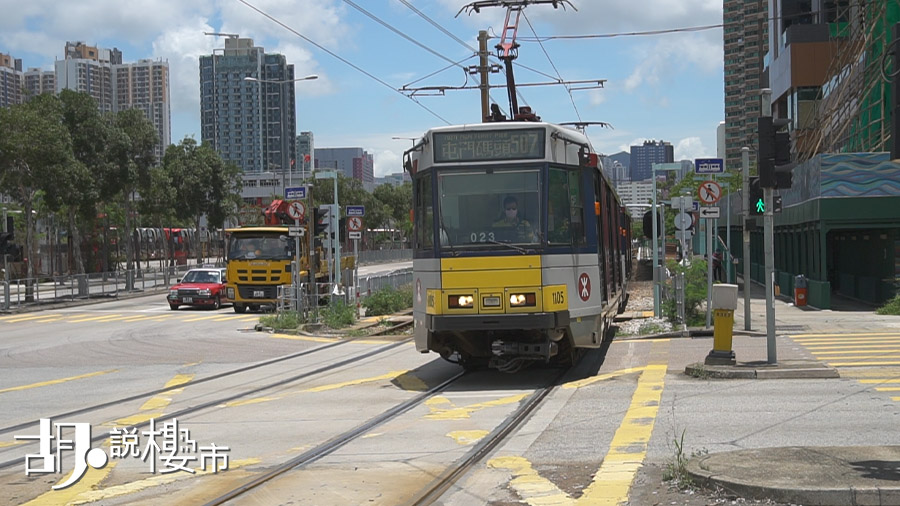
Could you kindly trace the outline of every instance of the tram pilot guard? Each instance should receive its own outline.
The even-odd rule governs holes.
[[[531,243],[536,242],[534,231],[530,223],[526,220],[518,217],[518,203],[515,196],[509,195],[503,201],[503,213],[502,217],[493,223],[492,228],[500,241],[509,242],[520,242]]]

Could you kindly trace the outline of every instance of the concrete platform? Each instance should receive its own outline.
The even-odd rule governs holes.
[[[700,485],[710,488],[720,487],[741,497],[809,506],[847,505],[870,506],[900,505],[900,446],[852,446],[848,447],[788,447],[742,450],[705,455],[689,459],[685,470]]]

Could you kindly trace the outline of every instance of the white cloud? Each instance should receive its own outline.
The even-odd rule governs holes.
[[[392,150],[381,150],[373,154],[374,162],[374,171],[375,177],[383,177],[388,174],[402,172],[402,152],[396,152]]]
[[[703,146],[701,139],[698,137],[690,137],[679,140],[674,147],[674,160],[692,160],[696,158],[702,158],[712,156],[707,148]]]

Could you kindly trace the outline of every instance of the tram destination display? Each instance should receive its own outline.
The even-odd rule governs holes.
[[[506,160],[521,159],[542,159],[545,155],[545,130],[536,128],[523,129],[491,130],[477,130],[461,132],[437,132],[433,133],[434,149],[435,163],[456,162]]]

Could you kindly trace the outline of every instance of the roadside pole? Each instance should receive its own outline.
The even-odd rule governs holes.
[[[768,363],[773,364],[777,363],[777,357],[775,335],[774,289],[774,222],[773,199],[773,189],[768,187],[764,189],[765,212],[764,217],[764,234],[766,297],[766,315]]]
[[[706,323],[706,329],[710,328],[711,324],[712,304],[713,266],[713,235],[710,230],[713,219],[705,219],[704,222],[706,239],[707,267],[707,300]]]
[[[660,292],[659,288],[660,276],[658,265],[659,261],[658,238],[659,233],[657,219],[657,204],[656,185],[655,172],[654,170],[652,201],[652,243],[653,253],[652,251],[653,267],[652,271],[653,279],[653,290],[654,312],[654,317],[660,317]]]
[[[301,250],[301,234],[298,233],[295,237],[295,255],[293,273],[292,277],[293,281],[294,303],[294,310],[299,313],[301,310],[300,300],[301,296],[300,286],[301,282],[300,274]],[[295,225],[298,230],[302,232],[300,218],[295,219]]]
[[[743,248],[742,256],[743,260],[743,284],[744,306],[744,330],[751,331],[751,313],[750,290],[750,232],[748,226],[748,222],[750,214],[749,206],[750,202],[749,195],[749,147],[742,147],[742,176],[743,224],[742,228]]]

